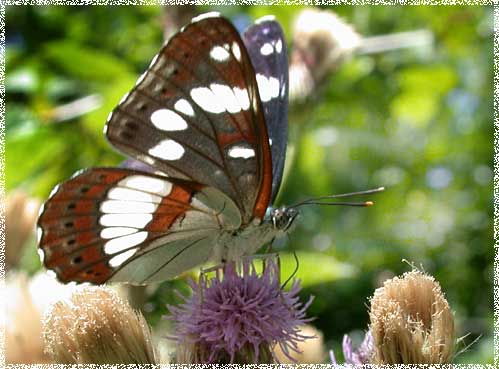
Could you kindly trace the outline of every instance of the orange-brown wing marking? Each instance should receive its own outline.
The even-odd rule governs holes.
[[[133,250],[137,251],[145,249],[150,242],[168,233],[173,223],[189,209],[193,194],[203,187],[197,184],[126,169],[107,168],[86,170],[60,185],[46,203],[38,221],[39,235],[39,246],[43,256],[45,266],[55,272],[59,280],[63,282],[75,281],[79,282],[104,283],[120,268],[120,264],[113,265],[112,259]],[[170,185],[168,194],[153,193],[151,189],[136,192],[144,196],[138,202],[125,197],[111,200],[125,203],[125,209],[128,205],[133,215],[130,219],[128,212],[115,214],[112,226],[103,224],[103,217],[110,214],[103,210],[102,205],[109,200],[108,195],[115,188],[132,190],[126,187],[128,179],[138,177],[151,181],[162,181]],[[143,205],[145,201],[153,209],[153,213],[134,214],[133,204]],[[123,246],[115,242],[113,246],[113,252],[106,250],[106,245],[117,239],[123,239]],[[140,240],[132,242],[129,236],[140,235]],[[114,237],[105,234],[106,231],[117,232]],[[119,234],[120,229],[128,229],[130,233]],[[123,224],[119,224],[122,216]],[[144,199],[150,199],[149,203]]]

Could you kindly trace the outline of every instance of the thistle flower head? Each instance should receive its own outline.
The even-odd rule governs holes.
[[[56,363],[71,364],[155,364],[156,360],[149,329],[142,315],[137,313],[111,290],[105,287],[88,287],[74,293],[70,301],[59,301],[52,308],[43,321],[43,336],[46,352],[53,358]]]
[[[360,346],[354,350],[351,338],[347,335],[344,336],[342,346],[345,359],[345,363],[356,365],[368,364],[373,356],[374,350],[373,338],[371,333],[372,332],[368,331],[365,336]]]
[[[438,283],[432,277],[417,270],[404,274],[401,278],[396,277],[385,282],[383,287],[376,290],[371,300],[371,307],[370,316],[371,324],[370,328],[373,335],[375,346],[374,364],[443,364],[450,363],[453,355],[455,343],[453,315]]]
[[[344,335],[342,345],[343,355],[345,360],[345,364],[358,365],[368,364],[370,363],[374,353],[374,344],[372,335],[369,330],[364,337],[362,342],[358,348],[354,349],[353,345],[352,340],[348,335]],[[333,351],[331,349],[330,354],[331,363],[335,365],[337,364]]]
[[[184,297],[184,302],[178,307],[168,307],[177,332],[172,338],[178,342],[177,362],[192,363],[273,363],[275,359],[272,349],[276,344],[290,358],[290,350],[297,351],[297,342],[304,340],[308,337],[300,333],[299,326],[310,320],[305,318],[305,312],[313,299],[304,304],[299,301],[298,294],[300,287],[299,282],[294,281],[287,292],[282,289],[279,280],[279,266],[270,258],[266,263],[262,274],[257,272],[253,263],[248,260],[237,264],[233,263],[226,263],[222,271],[218,270],[213,278],[209,279],[206,274],[200,276],[199,283],[191,282],[193,293],[191,297]]]

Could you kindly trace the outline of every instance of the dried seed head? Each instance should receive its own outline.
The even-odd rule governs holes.
[[[349,24],[344,21],[334,13],[328,10],[304,9],[294,22],[293,33],[294,48],[291,55],[290,72],[290,100],[300,100],[308,96],[317,85],[322,83],[327,75],[338,68],[361,44],[361,38]]]
[[[46,351],[57,363],[72,364],[155,364],[156,360],[151,338],[150,330],[143,316],[134,310],[111,290],[105,287],[86,287],[78,292],[74,293],[70,301],[60,301],[55,304],[46,316],[43,322],[43,336]]]
[[[7,364],[25,364],[46,363],[50,362],[49,358],[43,353],[43,343],[41,339],[41,313],[30,291],[30,281],[27,275],[23,272],[8,272],[5,285],[5,322],[0,322],[0,328],[4,328],[5,336],[5,359]]]
[[[453,315],[438,283],[434,278],[419,271],[415,270],[404,274],[401,278],[396,277],[385,282],[383,287],[376,290],[371,300],[370,318],[371,322],[370,327],[375,343],[375,352],[374,363],[379,364],[443,364],[450,363],[453,357],[455,342]]]
[[[40,201],[30,197],[26,194],[20,191],[16,191],[9,194],[5,203],[5,214],[6,224],[5,233],[6,237],[5,250],[5,261],[7,268],[16,267],[20,259],[27,241],[34,231],[38,212],[40,205]]]
[[[279,346],[274,347],[274,352],[278,362],[284,364],[319,364],[324,362],[324,360],[327,356],[325,349],[323,333],[311,325],[306,325],[300,326],[299,330],[300,334],[311,338],[306,340],[297,342],[297,351],[290,351],[291,358],[286,357]]]

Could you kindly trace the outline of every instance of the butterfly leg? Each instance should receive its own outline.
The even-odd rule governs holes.
[[[242,257],[243,263],[242,262],[243,265],[247,264],[251,264],[252,265],[255,260],[261,260],[263,270],[267,269],[267,261],[269,260],[274,261],[277,267],[277,271],[280,271],[280,258],[278,253],[266,253],[262,254],[258,254],[248,255]],[[280,282],[280,275],[276,277],[278,277]],[[249,261],[245,264],[244,261]]]
[[[216,265],[208,268],[201,268],[200,270],[200,274],[204,276],[212,272],[217,272],[218,274],[218,271],[223,270],[224,267],[226,263],[225,261],[222,261],[222,263]]]
[[[273,237],[270,242],[269,242],[265,251],[265,254],[271,254],[273,253],[273,249],[272,248],[273,244],[276,239],[276,237]]]
[[[219,217],[224,211],[226,206],[226,202],[224,200],[223,204],[222,209],[215,214],[215,216],[217,220],[219,227],[222,228],[223,226],[221,220],[220,221]]]

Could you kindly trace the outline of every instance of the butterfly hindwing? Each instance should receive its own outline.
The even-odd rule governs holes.
[[[119,164],[119,167],[124,168],[150,173],[154,173],[158,174],[156,169],[155,168],[140,161],[133,159],[130,158],[125,160]]]
[[[244,44],[232,24],[224,18],[207,15],[195,20],[170,39],[157,55],[130,93],[126,95],[110,116],[107,123],[106,134],[110,142],[121,151],[173,177],[184,179],[217,188],[233,200],[241,211],[245,224],[255,217],[262,218],[270,200],[272,181],[272,162],[265,122],[254,71]]]
[[[263,17],[243,33],[243,39],[251,59],[255,71],[266,122],[268,134],[271,141],[272,167],[272,194],[271,198],[273,202],[279,190],[282,178],[286,153],[288,125],[288,91],[289,87],[288,78],[288,58],[286,42],[283,31],[279,23],[269,17]]]
[[[198,253],[196,257],[186,261],[181,254],[189,241],[199,239],[213,239],[222,227],[238,228],[240,224],[241,217],[235,204],[218,190],[195,183],[133,170],[114,168],[96,168],[84,171],[58,186],[45,204],[38,221],[39,243],[45,266],[53,270],[62,282],[70,281],[102,283],[112,278],[119,270],[142,254],[160,254],[165,257],[159,262],[164,269],[161,273],[172,278],[183,268],[191,267],[205,261],[214,243],[203,245],[209,249]],[[142,283],[149,274],[153,276],[159,272],[157,263],[141,263],[141,269],[129,277],[120,279],[133,283]],[[158,249],[152,253],[152,248]]]
[[[125,263],[113,275],[110,280],[112,282],[124,282],[136,284],[144,284],[172,279],[184,272],[206,262],[213,256],[213,246],[216,242],[218,232],[211,230],[196,230],[187,233],[183,233],[178,237],[174,237],[173,241],[166,238],[155,242]]]

